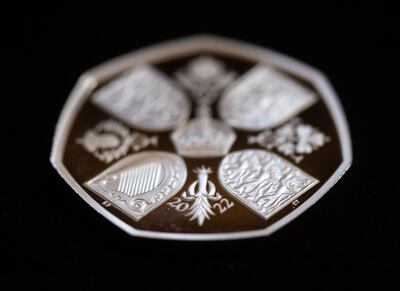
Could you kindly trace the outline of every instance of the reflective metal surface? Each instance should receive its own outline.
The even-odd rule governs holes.
[[[234,239],[268,235],[292,220],[313,204],[332,187],[350,166],[352,157],[350,139],[346,121],[337,98],[325,76],[317,70],[273,51],[243,43],[213,36],[197,36],[153,46],[124,56],[88,71],[82,75],[63,109],[56,131],[51,158],[52,163],[59,173],[84,200],[110,221],[131,235],[154,238],[196,240]]]

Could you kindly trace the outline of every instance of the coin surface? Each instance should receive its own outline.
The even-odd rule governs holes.
[[[195,36],[149,47],[106,63],[84,73],[73,90],[62,112],[56,131],[51,157],[52,164],[71,187],[90,205],[110,221],[131,235],[152,238],[199,240],[234,239],[267,235],[291,221],[322,197],[338,180],[350,166],[352,158],[351,143],[348,127],[338,99],[326,78],[321,72],[293,59],[267,49],[228,39],[212,36]]]

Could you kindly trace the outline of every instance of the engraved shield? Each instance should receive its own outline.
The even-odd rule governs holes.
[[[111,222],[131,235],[152,238],[199,240],[232,239],[267,235],[291,221],[322,197],[338,180],[350,166],[352,157],[350,137],[345,117],[338,99],[326,77],[319,71],[291,58],[267,49],[215,36],[196,36],[150,47],[121,57],[90,70],[82,75],[66,103],[57,126],[51,157],[52,164],[69,185],[90,205]]]

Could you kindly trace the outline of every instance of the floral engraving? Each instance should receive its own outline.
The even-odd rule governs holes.
[[[301,162],[306,154],[310,154],[317,150],[330,140],[330,138],[316,128],[308,124],[303,123],[300,118],[296,118],[274,130],[266,130],[254,136],[250,136],[248,139],[248,144],[257,144],[269,150],[275,149],[286,156],[290,157],[297,163]]]
[[[95,126],[95,128],[87,131],[82,137],[77,139],[77,143],[82,145],[88,152],[92,153],[95,157],[104,162],[109,163],[126,155],[130,148],[135,152],[139,151],[150,146],[158,146],[158,137],[156,136],[148,137],[147,135],[137,132],[130,132],[129,129],[120,123],[113,120],[107,120],[101,122]]]

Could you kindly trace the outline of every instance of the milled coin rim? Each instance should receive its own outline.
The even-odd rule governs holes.
[[[317,69],[292,58],[271,50],[243,42],[212,35],[199,35],[171,41],[145,48],[122,56],[98,66],[82,74],[72,91],[62,111],[56,127],[50,160],[56,170],[73,189],[83,199],[99,213],[114,224],[129,234],[134,236],[158,239],[183,240],[217,240],[240,239],[264,236],[271,234],[297,217],[317,201],[335,184],[350,167],[352,160],[352,153],[351,140],[347,122],[343,109],[335,92],[325,75]],[[175,57],[185,56],[205,49],[211,53],[218,53],[246,59],[256,63],[261,61],[283,70],[311,83],[320,94],[332,117],[339,136],[343,160],[332,176],[321,186],[319,190],[298,207],[281,219],[264,229],[224,233],[176,233],[139,230],[133,227],[112,214],[94,199],[75,181],[62,162],[66,143],[73,123],[79,110],[90,94],[99,84],[111,79],[114,75],[122,72],[134,66],[151,62],[159,62]]]

